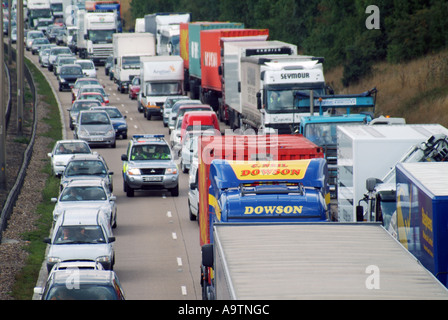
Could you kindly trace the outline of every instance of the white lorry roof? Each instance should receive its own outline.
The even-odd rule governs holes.
[[[231,280],[227,284],[234,299],[243,299],[269,300],[282,299],[286,300],[297,299],[448,299],[448,290],[380,225],[375,223],[361,224],[337,223],[313,223],[315,224],[243,225],[215,225],[215,243],[227,266],[226,271]],[[376,271],[378,288],[367,288],[375,282],[370,281],[373,275],[371,270]],[[215,274],[216,278],[222,277],[222,270],[216,269]]]

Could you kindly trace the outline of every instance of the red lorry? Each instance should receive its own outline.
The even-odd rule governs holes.
[[[201,138],[198,149],[198,173],[199,209],[200,243],[201,247],[205,244],[210,243],[210,217],[209,207],[210,167],[212,160],[217,159],[253,161],[271,160],[273,161],[296,160],[319,158],[324,158],[324,154],[323,149],[319,147],[301,135],[226,135],[224,136],[205,136]],[[324,197],[328,205],[329,199],[329,194]]]
[[[220,69],[221,63],[221,54],[225,41],[237,41],[243,38],[247,41],[251,39],[255,41],[266,40],[269,35],[269,29],[211,29],[209,30],[203,30],[200,32],[201,68],[201,100],[203,103],[211,105],[214,111],[218,111],[219,105],[219,100],[222,96],[223,92],[222,73]]]

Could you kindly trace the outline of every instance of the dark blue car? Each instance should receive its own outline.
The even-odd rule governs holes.
[[[81,66],[76,64],[69,64],[61,66],[60,71],[58,75],[59,89],[59,91],[67,90],[71,90],[71,89],[78,78],[83,78],[84,76]]]

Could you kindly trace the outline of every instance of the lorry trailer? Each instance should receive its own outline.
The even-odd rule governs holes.
[[[447,228],[448,222],[447,216],[448,210],[448,162],[418,162],[416,163],[399,163],[396,167],[396,216],[398,240],[406,248],[444,285],[448,287],[448,232]]]
[[[338,171],[337,175],[338,183],[337,193],[338,213],[338,220],[344,222],[357,222],[357,210],[358,205],[365,207],[366,203],[362,202],[366,189],[366,179],[373,177],[384,177],[411,147],[428,140],[431,136],[441,134],[448,135],[448,129],[438,124],[408,124],[404,125],[378,125],[338,126],[337,141],[338,145],[337,161]]]
[[[426,268],[379,224],[375,223],[322,223],[254,224],[219,224],[214,226],[214,244],[203,247],[202,254],[203,264],[213,268],[213,282],[204,289],[204,299],[230,300],[323,300],[327,299],[352,300],[372,300],[376,299],[389,300],[432,300],[448,298],[448,291]]]

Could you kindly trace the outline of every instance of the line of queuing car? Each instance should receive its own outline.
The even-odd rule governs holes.
[[[39,64],[53,73],[57,78],[60,92],[70,94],[72,103],[67,109],[70,115],[70,127],[73,131],[73,139],[58,140],[49,155],[53,174],[60,177],[60,191],[57,197],[51,199],[55,205],[53,211],[53,227],[50,236],[43,241],[48,244],[46,263],[48,274],[46,283],[41,287],[36,287],[34,291],[43,300],[88,300],[93,299],[120,300],[124,299],[124,293],[114,269],[115,258],[113,229],[117,227],[117,214],[118,210],[113,189],[113,173],[109,168],[104,158],[91,149],[98,146],[106,146],[115,147],[117,137],[127,138],[127,120],[115,106],[109,106],[109,100],[102,86],[96,77],[96,68],[91,60],[78,59],[74,53],[58,39],[63,29],[50,26],[46,33],[36,30],[28,31],[25,41],[31,52],[39,55]]]

